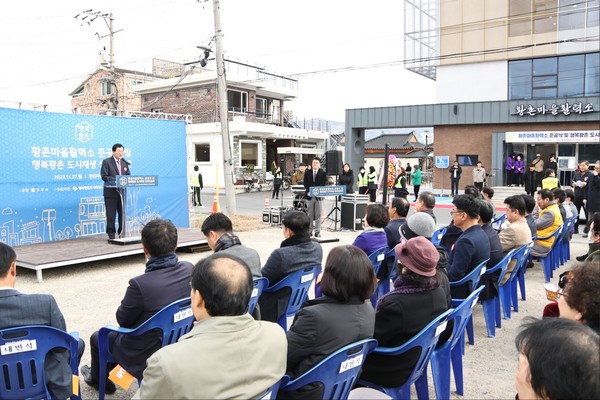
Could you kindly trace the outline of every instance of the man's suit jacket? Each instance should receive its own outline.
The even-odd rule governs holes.
[[[304,184],[306,191],[306,197],[310,199],[309,193],[310,187],[317,186],[325,186],[326,184],[327,176],[324,170],[320,169],[317,172],[316,179],[313,179],[313,170],[305,170],[304,180],[303,184]]]
[[[172,266],[151,265],[159,259],[151,258],[147,265],[146,272],[130,280],[124,297],[116,313],[116,318],[119,326],[127,328],[134,328],[140,325],[167,305],[177,300],[190,296],[189,284],[193,265],[187,261],[179,262]],[[117,335],[112,350],[112,354],[121,366],[134,376],[140,377],[146,365],[147,358],[161,346],[160,331],[152,331],[136,337],[124,335]]]
[[[246,399],[255,398],[280,379],[286,371],[287,341],[284,331],[276,324],[265,321],[256,321],[248,313],[238,316],[209,317],[196,324],[192,330],[180,338],[178,342],[165,347],[154,353],[148,360],[148,365],[143,375],[143,384],[133,398],[154,399]]]
[[[103,160],[101,168],[101,177],[104,182],[104,188],[103,193],[104,197],[119,197],[117,190],[115,186],[115,177],[119,175],[130,175],[130,163],[123,158],[121,160],[121,174],[119,174],[115,158],[112,156]]]
[[[14,289],[2,289],[0,293],[0,329],[31,325],[45,325],[66,331],[66,326],[64,318],[53,296],[46,294],[23,294]],[[69,364],[69,353],[61,349],[50,353],[45,360],[46,383],[53,395],[62,399],[69,397],[72,393],[72,374]]]

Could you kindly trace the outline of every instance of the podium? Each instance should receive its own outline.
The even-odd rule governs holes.
[[[141,210],[139,204],[140,193],[143,193],[143,188],[158,186],[158,176],[154,175],[118,175],[115,179],[115,185],[121,198],[122,205],[124,226],[121,229],[121,235],[117,238],[108,240],[112,244],[124,245],[141,243],[141,231],[143,227],[143,222],[141,216]]]

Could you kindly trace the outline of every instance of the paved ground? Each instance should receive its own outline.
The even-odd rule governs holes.
[[[101,326],[115,323],[115,312],[123,296],[130,278],[144,272],[144,259],[141,255],[110,261],[100,261],[83,265],[44,270],[44,282],[36,283],[35,272],[23,269],[18,269],[17,289],[27,293],[53,293],[65,316],[68,330],[78,331],[88,345],[90,335]],[[474,308],[475,346],[467,346],[464,362],[465,397],[456,396],[453,383],[453,398],[486,399],[514,398],[514,373],[517,357],[514,345],[514,338],[520,322],[527,315],[540,316],[546,301],[543,286],[543,274],[539,265],[527,271],[527,301],[521,301],[519,310],[510,321],[503,320],[502,329],[497,330],[495,339],[486,338],[485,325],[481,305]],[[240,232],[239,236],[243,244],[254,248],[259,252],[263,263],[283,238],[279,227],[269,227],[258,231]],[[324,234],[338,238],[340,242],[323,244],[325,258],[330,249],[341,244],[351,244],[358,232],[328,232],[324,230]],[[587,251],[587,243],[578,234],[571,245],[573,257]],[[179,258],[195,263],[211,253],[180,253]],[[118,390],[115,394],[106,398],[130,399],[136,388],[135,382],[129,391]],[[449,209],[436,210],[439,227],[447,223],[449,219]],[[82,383],[82,394],[84,398],[97,398],[97,392]],[[89,364],[89,349],[87,349],[81,364]],[[570,262],[558,272],[570,268]],[[252,211],[258,216],[260,207]],[[434,397],[432,387],[429,394]]]

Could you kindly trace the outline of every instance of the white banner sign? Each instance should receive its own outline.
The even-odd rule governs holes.
[[[514,132],[505,132],[505,141],[508,143],[600,143],[600,130],[590,130],[588,131],[536,131]]]

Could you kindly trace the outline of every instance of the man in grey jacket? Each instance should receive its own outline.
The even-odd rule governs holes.
[[[209,246],[215,253],[222,252],[239,258],[245,261],[251,271],[254,278],[262,277],[261,268],[260,257],[257,251],[242,245],[240,240],[233,232],[232,222],[224,213],[212,213],[204,221],[201,228],[202,233],[205,235]]]
[[[32,325],[45,325],[66,331],[66,326],[64,318],[53,296],[49,294],[24,294],[14,289],[16,278],[16,252],[9,246],[0,241],[0,329]],[[55,349],[47,355],[44,366],[47,386],[53,397],[61,399],[68,398],[73,394],[72,375],[69,363],[69,352],[63,349]],[[80,359],[84,349],[84,342],[80,339],[78,355]]]

